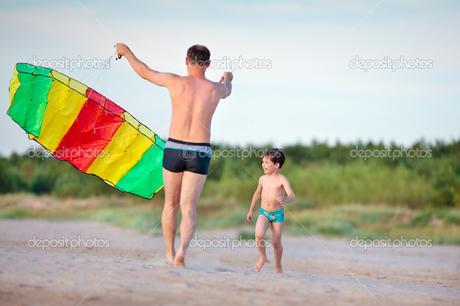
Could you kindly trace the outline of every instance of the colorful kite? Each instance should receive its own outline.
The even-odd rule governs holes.
[[[107,183],[124,192],[128,192],[149,199],[163,187],[162,171],[163,152],[165,143],[160,137],[139,122],[126,111],[110,100],[83,84],[55,70],[24,63],[17,63],[10,84],[10,105],[7,114],[28,133],[30,139],[35,140],[57,159],[67,161],[82,172],[98,176]]]

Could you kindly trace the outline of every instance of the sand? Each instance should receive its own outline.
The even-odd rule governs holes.
[[[197,238],[190,249],[187,260],[187,270],[169,266],[164,262],[162,237],[157,235],[145,235],[99,223],[68,221],[55,222],[36,220],[2,220],[0,224],[0,305],[244,305],[456,305],[460,305],[460,246],[434,246],[427,248],[374,248],[366,250],[350,247],[348,239],[333,239],[315,236],[301,237],[284,237],[284,275],[274,273],[272,249],[268,249],[269,261],[260,273],[251,271],[257,258],[257,251],[253,248],[235,244],[236,230],[197,232]],[[60,245],[44,249],[37,246],[42,239],[58,239],[62,242],[66,239],[74,243],[73,247]],[[221,247],[206,248],[200,247],[199,243],[213,243]],[[94,244],[95,237],[99,245],[91,246],[89,240]],[[224,246],[229,240],[234,246]],[[79,238],[80,248],[75,246]]]

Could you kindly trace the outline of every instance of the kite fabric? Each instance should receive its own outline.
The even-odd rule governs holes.
[[[97,176],[110,185],[122,191],[134,194],[150,200],[163,186],[162,169],[163,154],[165,142],[157,135],[115,103],[83,84],[55,70],[24,63],[17,63],[10,84],[10,104],[7,114],[22,128],[26,131],[30,138],[36,141],[42,146],[55,158],[67,161],[82,172]]]

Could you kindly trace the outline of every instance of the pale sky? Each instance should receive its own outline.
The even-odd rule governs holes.
[[[6,114],[9,103],[8,85],[16,62],[50,62],[65,59],[74,64],[107,60],[112,54],[115,41],[125,42],[140,59],[156,70],[186,74],[184,59],[187,48],[196,43],[207,45],[216,64],[225,57],[237,64],[240,58],[247,63],[262,62],[271,64],[255,70],[251,65],[234,70],[233,94],[219,105],[213,120],[211,141],[232,144],[264,144],[269,142],[281,146],[298,142],[309,143],[313,139],[330,142],[381,141],[408,145],[422,138],[431,142],[437,139],[448,141],[460,138],[460,2],[452,1],[257,1],[249,3],[245,1],[148,1],[134,5],[134,1],[118,4],[108,1],[76,1],[63,2],[54,1],[0,3],[1,72],[0,76],[2,109],[0,113],[1,155],[23,151],[34,144]],[[169,97],[166,89],[157,87],[139,78],[124,60],[111,62],[105,69],[52,67],[88,85],[117,103],[163,138],[168,137],[168,126],[171,113]],[[356,56],[363,62],[381,63],[387,57],[395,63],[401,63],[401,55],[405,64],[416,61],[431,64],[416,68],[363,70],[351,65]],[[209,79],[218,80],[224,70],[214,67],[206,72]]]

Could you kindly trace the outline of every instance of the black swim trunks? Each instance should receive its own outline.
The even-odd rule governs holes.
[[[180,172],[187,171],[207,175],[212,153],[210,143],[199,143],[177,140],[169,137],[164,147],[163,167],[168,170],[174,172]]]

